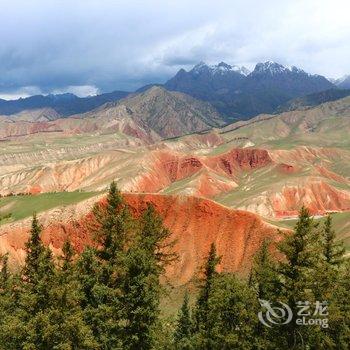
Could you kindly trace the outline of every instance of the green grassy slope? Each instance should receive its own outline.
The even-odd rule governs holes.
[[[0,217],[3,218],[0,222],[0,226],[2,224],[19,220],[29,217],[35,212],[39,213],[56,207],[59,207],[77,203],[98,194],[97,192],[81,192],[75,192],[45,193],[46,194],[15,196],[0,198]]]

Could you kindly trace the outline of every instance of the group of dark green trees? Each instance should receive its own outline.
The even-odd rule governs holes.
[[[292,234],[287,234],[281,242],[274,246],[265,241],[255,257],[252,269],[248,278],[240,278],[231,273],[218,273],[216,267],[220,261],[213,244],[210,250],[204,271],[204,277],[196,299],[191,307],[187,293],[180,311],[174,335],[176,349],[201,349],[205,350],[238,349],[306,349],[322,350],[320,349],[350,349],[350,263],[345,257],[345,251],[342,243],[338,242],[332,226],[332,219],[328,216],[322,225],[317,225],[306,209],[301,208],[299,219]],[[292,317],[289,322],[278,314],[271,318],[274,323],[266,322],[267,326],[262,323],[257,316],[259,312],[267,312],[266,302],[273,306],[281,306],[280,301],[290,307]],[[316,323],[297,324],[297,320],[304,316],[307,323],[310,318],[317,319]],[[271,249],[275,258],[271,257]]]
[[[26,245],[26,257],[23,269],[16,273],[10,273],[7,256],[2,257],[2,266],[0,278],[0,348],[8,350],[13,349],[127,349],[134,350],[155,348],[157,344],[157,333],[162,326],[160,318],[159,302],[162,291],[160,280],[165,265],[173,259],[172,254],[167,252],[169,232],[163,225],[152,206],[148,206],[140,218],[134,219],[113,182],[109,191],[106,204],[95,204],[89,228],[95,240],[93,247],[87,247],[78,257],[69,241],[64,242],[62,257],[54,259],[50,249],[42,244],[41,237],[41,226],[34,215],[29,239]]]
[[[183,303],[176,319],[170,320],[161,313],[160,302],[165,292],[161,279],[166,265],[177,257],[172,253],[170,235],[152,206],[148,206],[139,218],[134,217],[113,182],[107,197],[107,203],[95,205],[89,227],[96,244],[85,248],[81,254],[76,253],[69,241],[65,241],[60,258],[53,257],[51,250],[41,242],[41,226],[34,214],[29,240],[26,245],[26,259],[22,270],[13,272],[9,267],[7,254],[1,258],[0,289],[0,349],[46,349],[124,349],[128,350],[179,349],[348,349],[350,343],[349,262],[345,259],[343,246],[336,241],[330,217],[322,226],[318,227],[305,209],[301,210],[299,220],[293,233],[288,235],[275,247],[265,242],[256,256],[249,278],[239,277],[231,273],[219,273],[217,269],[220,259],[213,244],[202,270],[200,284],[194,293],[185,295]],[[318,325],[297,325],[294,321],[298,311],[298,301],[307,301],[312,305],[320,301],[328,301],[328,329]],[[264,325],[258,319],[258,311],[264,311],[258,299],[273,302],[281,301],[288,304],[293,312],[293,320],[287,324],[274,324],[271,328]]]

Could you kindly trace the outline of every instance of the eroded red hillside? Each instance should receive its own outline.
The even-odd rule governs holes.
[[[247,149],[237,148],[217,156],[199,156],[193,155],[189,156],[184,154],[172,151],[156,151],[149,160],[151,164],[148,171],[145,171],[133,185],[128,190],[140,192],[157,192],[177,181],[188,178],[205,170],[206,174],[210,174],[222,176],[232,183],[216,186],[218,190],[220,187],[223,192],[234,189],[235,183],[231,182],[235,180],[242,170],[251,170],[266,166],[272,163],[272,161],[267,150],[259,149]],[[210,197],[221,192],[217,190],[212,190],[211,186],[208,186],[208,191],[201,185],[197,192],[204,196]],[[202,180],[197,183],[202,185]],[[206,175],[205,178],[211,178]]]
[[[209,200],[187,196],[166,196],[150,194],[141,195],[127,194],[125,198],[130,207],[133,214],[138,215],[145,209],[148,203],[152,203],[157,211],[164,220],[164,224],[172,233],[171,239],[175,241],[174,249],[180,258],[173,265],[167,268],[167,275],[173,284],[183,284],[191,280],[199,271],[204,261],[212,241],[216,244],[218,252],[222,257],[220,270],[235,271],[247,271],[251,263],[253,255],[257,250],[265,238],[278,239],[276,228],[263,222],[257,215],[239,210],[232,210]],[[59,222],[54,222],[44,228],[43,241],[53,249],[54,253],[58,254],[66,237],[70,238],[77,250],[81,251],[85,245],[91,243],[91,238],[88,232],[86,224],[91,214],[87,214],[76,220],[71,220],[65,223]],[[21,224],[4,226],[0,230],[0,244],[1,252],[9,251],[13,262],[23,262],[24,256],[24,245],[28,235],[29,220]]]

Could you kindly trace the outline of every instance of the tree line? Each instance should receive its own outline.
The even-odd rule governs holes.
[[[321,226],[316,224],[306,209],[302,208],[294,231],[277,244],[265,241],[255,257],[251,271],[247,278],[239,277],[232,273],[219,273],[217,267],[221,260],[212,244],[200,275],[200,282],[194,294],[185,293],[183,303],[176,318],[171,320],[164,318],[159,302],[165,297],[165,289],[161,281],[166,266],[175,260],[170,234],[150,204],[138,219],[132,215],[113,181],[110,187],[105,204],[98,203],[94,207],[89,229],[93,235],[95,244],[84,248],[83,253],[77,254],[68,240],[64,243],[61,257],[54,257],[50,249],[43,244],[41,238],[42,227],[34,214],[29,238],[26,244],[26,256],[24,266],[18,271],[10,271],[7,254],[1,258],[0,286],[0,349],[46,349],[115,349],[138,350],[165,349],[173,350],[260,349],[348,349],[350,344],[349,261],[345,258],[344,246],[337,241],[330,216]],[[320,324],[308,325],[297,325],[295,319],[300,309],[300,302],[318,305],[319,301],[327,301],[327,328]],[[266,302],[282,302],[290,307],[293,317],[289,323],[277,322],[279,315],[275,315],[271,327],[264,325],[258,318],[258,312],[269,312]]]

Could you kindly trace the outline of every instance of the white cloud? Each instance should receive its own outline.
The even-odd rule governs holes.
[[[68,86],[64,88],[56,89],[53,90],[52,93],[55,94],[71,93],[79,97],[94,96],[98,94],[99,93],[99,89],[95,86],[89,85],[79,85],[77,86]]]
[[[11,100],[13,100],[21,98],[25,98],[30,96],[42,94],[42,92],[40,88],[36,86],[25,86],[20,88],[10,91],[6,93],[1,93],[0,91],[0,99]]]

